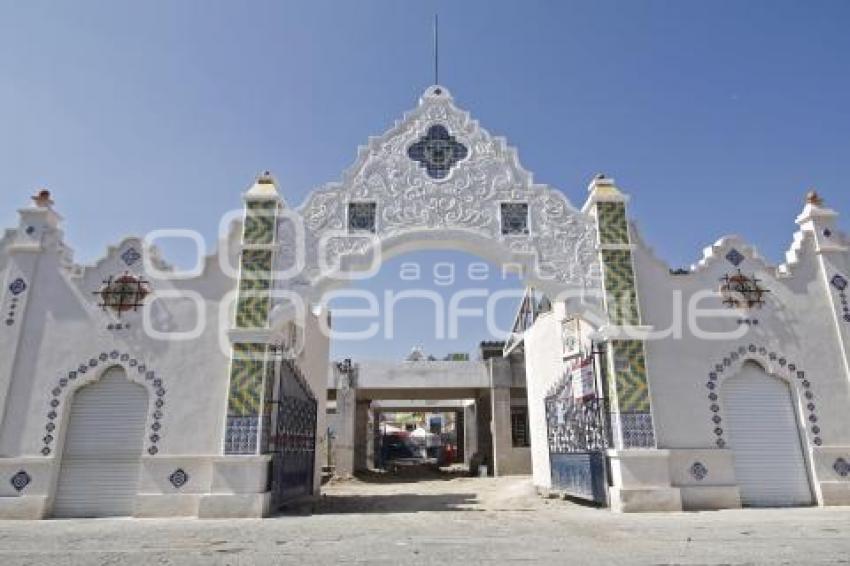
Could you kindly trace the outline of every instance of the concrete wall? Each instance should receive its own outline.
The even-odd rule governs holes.
[[[15,319],[0,330],[0,517],[39,517],[49,514],[60,463],[69,409],[77,389],[100,378],[114,364],[125,366],[129,378],[147,387],[151,409],[146,429],[136,515],[260,515],[267,511],[267,456],[223,457],[223,433],[229,383],[231,306],[236,279],[222,270],[217,254],[202,258],[200,275],[187,278],[169,278],[169,268],[153,254],[149,261],[166,274],[146,269],[144,260],[126,261],[130,250],[144,251],[139,238],[126,238],[91,266],[74,266],[52,210],[32,208],[21,210],[20,238],[5,241],[0,249],[2,302],[15,303]],[[318,326],[318,315],[309,315],[302,333],[308,345],[296,359],[318,400],[317,461],[326,445],[325,414],[328,341]],[[127,272],[146,279],[153,293],[139,310],[117,314],[99,307],[96,293],[107,279]],[[232,228],[227,247],[231,264],[237,266],[239,224]],[[23,469],[32,480],[21,492],[12,488],[9,479]],[[177,468],[186,471],[190,480],[178,490],[168,479]],[[9,287],[20,278],[26,290],[14,295]],[[164,401],[159,418],[154,418],[154,400]],[[180,292],[191,299],[174,299],[166,294]],[[316,487],[318,492],[320,470],[317,465]],[[156,332],[145,331],[146,323]]]
[[[635,262],[644,321],[657,330],[675,328],[675,309],[671,297],[680,292],[685,306],[701,292],[717,289],[720,278],[737,270],[725,257],[734,249],[745,257],[739,267],[743,273],[757,277],[768,292],[764,307],[741,312],[729,318],[700,320],[700,329],[715,333],[740,331],[740,336],[724,339],[702,338],[686,323],[681,334],[647,341],[647,359],[658,446],[671,449],[671,473],[675,483],[683,486],[683,498],[688,507],[725,506],[734,499],[734,472],[729,451],[718,446],[726,440],[709,407],[707,384],[710,372],[718,372],[720,389],[725,379],[737,373],[746,358],[759,362],[767,371],[789,382],[800,419],[799,427],[817,500],[822,504],[850,502],[850,483],[832,469],[837,454],[850,452],[850,424],[845,417],[850,406],[846,349],[850,322],[840,319],[841,305],[837,304],[838,290],[828,282],[837,274],[848,275],[848,254],[834,226],[829,229],[819,222],[802,222],[785,265],[778,268],[767,263],[747,244],[736,237],[724,238],[706,250],[703,260],[687,275],[672,276],[643,244],[636,248]],[[698,482],[686,471],[698,460],[714,471]],[[700,308],[713,308],[729,314],[716,292],[701,303]],[[811,386],[807,390],[795,374],[802,370]],[[756,320],[758,324],[740,324],[740,319]],[[835,232],[827,241],[823,231]],[[814,395],[810,401],[804,397],[806,391]],[[723,407],[715,414],[723,419]]]
[[[528,397],[529,422],[531,441],[531,455],[533,483],[540,488],[551,488],[551,473],[549,461],[548,435],[544,401],[550,390],[565,375],[566,367],[560,354],[563,350],[560,325],[564,317],[563,303],[554,303],[552,311],[540,315],[535,323],[527,332],[524,339],[526,378]]]
[[[834,226],[834,212],[809,203],[798,221],[800,228],[782,266],[768,264],[747,243],[736,237],[724,238],[705,250],[703,259],[685,274],[675,275],[637,237],[633,252],[639,302],[646,330],[646,362],[658,450],[651,459],[648,451],[611,451],[611,466],[615,482],[631,482],[637,498],[642,485],[670,495],[675,491],[660,489],[666,485],[681,492],[682,505],[687,509],[719,508],[741,506],[731,452],[728,448],[722,404],[710,396],[721,389],[725,379],[736,374],[746,360],[755,360],[769,373],[789,383],[799,419],[798,425],[816,500],[822,505],[850,503],[850,478],[838,474],[835,463],[850,452],[850,422],[846,417],[850,404],[850,366],[848,360],[850,321],[838,287],[830,283],[837,274],[850,280],[849,240]],[[541,487],[550,487],[545,416],[542,402],[551,386],[564,374],[559,323],[564,305],[556,304],[553,312],[541,315],[526,335],[525,342],[534,483]],[[722,278],[738,271],[757,278],[766,292],[762,308],[732,309],[725,305],[718,289]],[[691,472],[697,462],[709,470],[705,475]],[[738,253],[742,258],[737,266],[728,258]],[[688,322],[689,313],[696,318],[696,323]]]
[[[372,390],[397,390],[399,394],[411,390],[437,390],[470,389],[489,387],[489,375],[486,363],[478,361],[408,361],[399,362],[379,360],[355,360],[358,367],[358,387],[361,391]],[[409,397],[402,396],[394,399],[403,399]],[[328,376],[331,382],[333,376]]]

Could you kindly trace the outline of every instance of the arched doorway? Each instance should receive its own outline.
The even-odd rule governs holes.
[[[742,504],[746,506],[792,506],[812,504],[812,494],[791,391],[786,382],[769,374],[755,362],[746,362],[740,372],[723,383],[722,393],[729,448],[733,450],[735,475],[739,486]]]
[[[83,387],[75,394],[71,406],[53,508],[53,517],[132,516],[138,482],[148,401],[148,396],[144,387],[129,381],[123,368],[116,366],[108,369],[99,381]]]

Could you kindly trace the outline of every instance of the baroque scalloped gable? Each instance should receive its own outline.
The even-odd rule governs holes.
[[[8,258],[8,254],[7,249],[13,240],[15,235],[15,229],[6,229],[3,233],[2,237],[0,237],[0,272],[4,267]]]
[[[375,240],[370,237],[353,238],[347,235],[347,203],[352,202],[377,202],[375,238],[380,241],[428,231],[462,231],[499,243],[507,253],[536,255],[540,277],[556,280],[560,286],[599,287],[599,271],[595,245],[595,223],[591,217],[577,210],[562,193],[545,185],[534,184],[531,174],[520,165],[515,149],[507,145],[504,138],[492,136],[465,112],[457,108],[447,90],[439,85],[426,90],[416,109],[408,113],[382,136],[370,138],[368,145],[360,148],[355,163],[345,171],[340,182],[327,184],[314,192],[298,210],[304,221],[306,232],[307,271],[303,284],[323,277],[318,268],[319,240],[336,234],[340,238],[325,248],[325,260],[332,265],[344,255],[363,254]],[[444,179],[432,179],[420,164],[408,156],[407,149],[436,124],[445,126],[450,134],[469,149],[468,155],[453,167]],[[504,236],[501,231],[500,205],[505,202],[528,202],[530,236]],[[282,236],[281,265],[293,262],[293,253]]]
[[[736,250],[743,256],[744,260],[754,262],[758,268],[768,271],[775,272],[776,268],[768,263],[758,252],[755,247],[747,243],[744,239],[737,235],[728,235],[722,237],[710,246],[703,249],[703,257],[699,262],[691,266],[692,272],[698,272],[706,270],[712,264],[719,261],[728,262],[725,256],[732,250]]]

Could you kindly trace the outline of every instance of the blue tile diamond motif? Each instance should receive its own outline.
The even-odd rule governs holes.
[[[9,285],[9,289],[12,294],[16,296],[22,293],[26,290],[27,286],[25,282],[22,278],[17,278]]]
[[[175,488],[179,489],[187,483],[189,479],[189,475],[182,468],[178,468],[169,476],[169,480]]]
[[[348,222],[349,230],[354,231],[364,231],[374,233],[376,229],[376,218],[377,204],[374,202],[352,202],[348,204]]]
[[[23,470],[21,470],[14,475],[11,479],[10,482],[14,489],[18,492],[20,492],[27,487],[31,481],[31,478],[27,472]]]
[[[528,224],[528,203],[501,203],[501,230],[503,235],[526,235],[529,233]]]
[[[141,258],[141,254],[134,247],[130,247],[121,254],[121,258],[127,266],[131,266],[137,262]]]
[[[736,267],[740,265],[746,258],[737,250],[733,248],[726,254],[725,258],[732,264]]]
[[[843,276],[836,274],[831,278],[831,283],[834,287],[840,291],[844,291],[848,286],[848,282]]]
[[[445,126],[437,124],[429,127],[425,136],[408,148],[408,156],[413,160],[418,162],[426,171],[429,177],[437,180],[446,178],[452,169],[457,163],[466,158],[469,152],[467,147],[458,141],[450,134]]]

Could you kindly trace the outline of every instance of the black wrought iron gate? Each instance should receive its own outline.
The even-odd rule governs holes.
[[[278,378],[273,397],[269,402],[273,405],[269,413],[274,421],[270,425],[269,450],[273,453],[271,475],[272,504],[277,507],[299,496],[311,494],[313,490],[316,441],[317,402],[306,381],[292,361],[284,359],[279,364]]]
[[[609,444],[605,423],[604,398],[595,391],[586,395],[584,391],[578,394],[574,390],[572,376],[568,374],[553,389],[545,399],[552,488],[571,496],[592,501],[601,505],[607,505],[607,468],[605,451]]]

